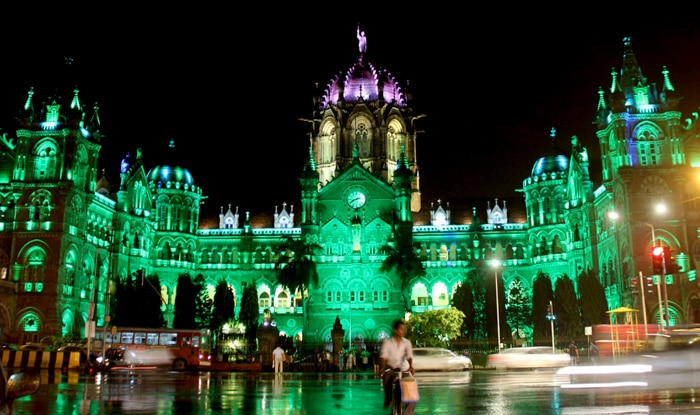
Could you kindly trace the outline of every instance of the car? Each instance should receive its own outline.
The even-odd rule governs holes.
[[[27,351],[49,351],[49,346],[45,344],[41,343],[27,343],[21,346],[20,345],[20,350]]]
[[[66,352],[78,352],[87,354],[87,350],[86,346],[78,345],[67,345],[59,347],[57,351]]]
[[[561,388],[573,390],[599,388],[656,389],[690,389],[700,387],[700,333],[681,330],[669,330],[664,333],[651,334],[647,339],[645,349],[637,353],[621,354],[616,356],[605,364],[584,366],[568,366],[558,370],[557,375],[563,375]]]
[[[569,365],[571,360],[569,354],[558,350],[553,351],[552,347],[544,346],[531,346],[527,347],[516,347],[502,350],[498,353],[488,355],[487,366],[498,369],[525,369],[548,368],[554,368],[563,367]]]
[[[19,350],[19,346],[16,345],[11,343],[4,342],[0,342],[0,350],[12,350],[14,351]]]
[[[77,344],[72,344],[70,345],[65,345],[58,348],[57,351],[62,352],[76,352],[80,354],[80,360],[81,364],[85,364],[87,361],[87,357],[88,355],[86,346]]]
[[[105,354],[105,359],[97,358],[98,363],[111,368],[143,368],[170,367],[175,363],[175,355],[171,349],[163,348],[109,348]]]
[[[413,367],[417,372],[424,371],[463,371],[472,369],[472,362],[470,358],[466,356],[459,355],[446,348],[428,347],[413,348]]]

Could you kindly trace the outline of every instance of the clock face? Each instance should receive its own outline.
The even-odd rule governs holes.
[[[366,202],[366,197],[365,193],[361,190],[357,189],[352,189],[347,195],[347,202],[351,208],[357,209],[363,206]]]

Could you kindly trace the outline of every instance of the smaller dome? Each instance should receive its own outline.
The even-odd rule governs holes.
[[[186,168],[175,166],[173,167],[166,165],[154,167],[148,174],[147,177],[149,182],[157,184],[159,182],[163,184],[170,182],[185,184],[189,186],[194,186],[194,181],[192,175]]]
[[[569,156],[562,154],[558,154],[556,155],[544,156],[537,160],[534,165],[532,171],[531,176],[539,176],[543,174],[564,172],[568,171],[569,165]]]

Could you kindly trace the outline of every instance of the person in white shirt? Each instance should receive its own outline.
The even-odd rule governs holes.
[[[283,366],[286,356],[284,349],[278,346],[273,350],[272,355],[274,372],[277,374],[283,374]]]
[[[411,341],[405,338],[406,328],[404,321],[399,319],[392,324],[393,334],[391,337],[384,339],[380,351],[380,365],[383,375],[382,382],[384,394],[384,408],[391,406],[393,380],[399,375],[394,371],[386,371],[385,369],[393,369],[411,373],[411,375],[415,375],[415,371],[413,367],[413,353]],[[408,403],[404,411],[404,415],[413,415],[416,403]]]

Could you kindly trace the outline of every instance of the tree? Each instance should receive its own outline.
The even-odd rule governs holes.
[[[426,275],[426,271],[423,263],[412,246],[412,234],[407,231],[397,233],[396,243],[395,246],[388,244],[382,247],[382,252],[386,254],[387,256],[381,265],[379,271],[386,274],[394,273],[400,280],[402,296],[404,300],[404,305],[406,310],[410,310],[409,296],[407,294],[410,281],[414,278],[422,277]]]
[[[584,332],[574,286],[570,278],[565,274],[555,281],[554,299],[553,303],[555,312],[559,337],[569,340],[573,340],[584,334]]]
[[[202,274],[200,272],[195,278],[193,283],[194,285],[194,290],[197,294],[195,301],[195,327],[200,329],[205,328],[211,328],[211,319],[212,315],[213,301],[210,296],[206,282]]]
[[[583,326],[592,326],[596,324],[609,324],[609,318],[607,311],[609,310],[604,290],[596,274],[593,270],[589,269],[578,276],[579,298],[582,322]]]
[[[461,311],[455,308],[450,309],[430,310],[419,314],[415,314],[406,322],[407,332],[406,337],[411,339],[415,346],[426,347],[449,347],[451,341],[460,336],[460,327],[465,316]]]
[[[319,276],[313,256],[323,248],[311,237],[306,237],[302,239],[295,239],[288,236],[280,247],[280,253],[275,264],[275,268],[277,272],[277,282],[294,293],[300,293],[304,299],[307,297],[309,287],[318,285]]]
[[[297,239],[287,237],[280,247],[280,252],[275,265],[275,269],[277,273],[277,282],[294,294],[302,296],[302,307],[305,320],[309,318],[306,308],[309,290],[313,286],[317,286],[319,279],[316,263],[313,258],[316,252],[320,251],[322,248],[317,242],[315,235]]]
[[[173,328],[182,329],[191,329],[196,327],[195,321],[196,311],[196,303],[198,291],[189,274],[181,274],[178,278],[174,308]]]
[[[164,327],[166,322],[163,316],[162,306],[165,304],[160,291],[160,281],[158,276],[154,275],[143,277],[143,270],[141,270],[141,285],[139,285],[139,280],[138,275],[135,282],[137,289],[137,301],[136,308],[139,313],[134,316],[136,319],[131,326],[151,328],[157,328]]]
[[[531,326],[532,308],[531,299],[527,292],[521,279],[517,277],[510,284],[507,297],[506,314],[506,318],[509,325],[512,328],[516,338],[524,338],[528,336],[524,328]]]
[[[472,283],[470,279],[467,279],[454,290],[452,302],[453,307],[461,311],[465,316],[463,319],[460,329],[460,336],[468,339],[475,340],[475,310],[474,297]]]
[[[532,309],[533,337],[536,342],[542,342],[546,339],[551,337],[551,325],[548,316],[548,308],[550,303],[553,299],[553,292],[552,283],[549,274],[539,270],[533,284]]]
[[[158,277],[154,275],[146,277],[143,276],[143,269],[117,282],[116,287],[114,315],[112,322],[114,326],[139,327],[156,328],[165,326],[165,322],[162,309],[163,301],[160,291],[160,282]]]
[[[221,278],[217,283],[215,290],[211,323],[210,327],[213,333],[216,333],[216,337],[218,340],[221,336],[222,329],[224,324],[234,322],[235,306],[235,297],[231,288],[228,284],[225,279]]]
[[[257,332],[259,321],[259,306],[256,285],[254,280],[247,284],[244,283],[238,320],[241,323],[245,326],[245,334],[249,349],[254,349],[251,346],[256,344]]]
[[[112,314],[112,324],[116,326],[131,326],[133,321],[135,321],[135,316],[138,310],[135,305],[136,292],[132,276],[128,275],[122,279],[119,279],[116,283],[114,306]]]

